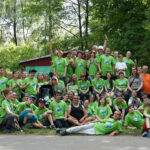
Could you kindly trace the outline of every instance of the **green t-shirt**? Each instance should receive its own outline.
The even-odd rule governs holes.
[[[67,69],[66,77],[71,77],[73,73],[73,69],[71,64],[73,64],[73,60],[71,57],[71,59],[67,58],[66,57]],[[69,66],[69,61],[72,61],[72,62]]]
[[[12,79],[8,81],[7,84],[7,85],[11,87],[15,86],[16,82],[20,87],[22,85],[22,81],[19,79],[15,81],[16,80]],[[13,87],[13,92],[16,92],[18,96],[18,98],[21,98],[21,89],[18,87],[14,88]]]
[[[82,90],[84,93],[90,86],[90,82],[88,80],[84,81],[80,80],[79,82],[78,80],[78,88]]]
[[[102,73],[102,76],[106,76],[107,72],[113,73],[112,72],[112,67],[115,63],[113,57],[109,55],[108,56],[104,55],[101,57],[100,56],[100,61]]]
[[[72,92],[77,93],[79,92],[75,89],[73,88],[78,88],[78,85],[71,85],[69,86],[68,87],[68,92],[67,90],[68,93],[72,91]]]
[[[128,79],[124,78],[125,79],[118,79],[115,81],[115,85],[122,89],[123,90],[125,90],[127,88],[128,84]]]
[[[11,100],[3,100],[1,109],[0,110],[0,124],[2,122],[3,118],[7,115],[8,115],[6,111],[6,108],[10,109],[9,110],[13,112],[14,110],[13,105]]]
[[[100,92],[104,85],[104,81],[101,77],[98,81],[96,78],[92,80],[92,86],[96,88],[96,90]]]
[[[57,59],[56,59],[54,63],[55,71],[55,72],[59,74],[60,78],[62,78],[64,74],[65,68],[67,65],[66,59],[64,58],[59,58]]]
[[[134,65],[134,63],[129,57],[129,59],[125,57],[123,58],[123,62],[125,62],[127,66],[126,73],[126,77],[130,77],[131,73],[131,69]]]
[[[41,109],[37,108],[35,111],[35,115],[37,116],[39,121],[44,121],[45,117],[44,119],[43,115],[47,110],[48,112],[48,108]]]
[[[94,114],[91,108],[92,107],[89,107],[85,108],[85,109],[88,115],[88,117],[93,117]]]
[[[113,79],[112,84],[112,88],[108,79],[104,81],[104,83],[105,85],[108,90],[112,90],[115,85],[115,81]]]
[[[89,74],[90,76],[95,76],[98,70],[97,63],[98,63],[98,60],[97,59],[95,59],[95,63],[94,63],[93,59],[92,61],[88,60],[87,65],[89,65]],[[96,64],[95,64],[96,63]]]
[[[65,102],[63,101],[58,102],[54,101],[50,104],[49,109],[52,110],[53,114],[53,115],[55,118],[56,119],[61,119],[65,118],[65,112],[68,111],[68,108]]]
[[[49,83],[46,81],[44,82],[38,82],[38,86],[39,88],[44,85],[47,85]]]
[[[115,120],[111,118],[109,118],[107,119],[102,121],[102,123],[98,122],[95,122],[94,125],[94,129],[97,135],[100,134],[101,135],[110,133],[114,131],[117,131],[122,132],[122,125],[120,121],[119,120]]]
[[[53,54],[52,54],[51,58],[53,62],[53,63],[50,68],[50,72],[53,72],[54,62],[54,61],[58,59],[58,57]]]
[[[109,104],[112,102],[111,98],[109,97],[106,98],[106,103]]]
[[[27,103],[25,102],[21,102],[18,106],[15,111],[16,114],[19,114],[29,108],[30,109],[34,112],[37,108],[34,104],[27,105]]]
[[[6,91],[6,88],[8,80],[6,77],[0,77],[0,101],[2,104],[2,93],[5,89]],[[1,103],[0,105],[1,107]]]
[[[106,119],[104,118],[108,115],[111,115],[112,114],[112,110],[111,109],[108,105],[104,106],[101,105],[97,107],[96,114],[98,116],[102,119]]]
[[[31,83],[25,88],[25,93],[29,93],[27,94],[32,95],[36,96],[37,94],[37,85],[38,87],[37,79],[36,78],[30,79],[32,78],[26,78],[23,83],[25,86],[27,83]]]
[[[150,111],[146,110],[144,110],[144,113],[148,114],[149,115],[150,115]]]
[[[127,108],[127,104],[125,100],[121,101],[123,102],[119,104],[118,100],[116,99],[113,100],[113,104],[114,108],[116,106],[118,106],[119,109],[126,109]]]
[[[60,80],[59,79],[58,84],[62,84],[61,85],[65,90],[65,86],[64,81]]]
[[[86,65],[85,61],[82,59],[76,59],[75,62],[76,65],[75,70],[75,74],[77,75],[78,79],[80,79],[80,75],[84,73],[85,73]]]
[[[134,113],[133,114],[129,113],[125,116],[125,121],[124,126],[133,126],[138,128],[141,129],[143,128],[144,121],[143,116],[138,110],[134,110]]]

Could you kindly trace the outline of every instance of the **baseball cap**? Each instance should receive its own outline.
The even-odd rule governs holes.
[[[81,77],[85,77],[87,75],[84,73],[79,76]]]
[[[45,100],[43,98],[39,98],[38,102],[42,102],[45,103]]]
[[[98,49],[100,49],[104,50],[103,46],[98,46]]]
[[[32,98],[32,99],[36,100],[36,97],[32,95],[28,96],[28,98]]]

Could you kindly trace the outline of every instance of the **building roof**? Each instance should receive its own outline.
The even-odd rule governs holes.
[[[46,55],[44,56],[36,57],[24,60],[21,60],[19,64],[20,64],[32,61],[41,59],[46,58],[50,58],[51,55]],[[65,54],[67,54],[68,52],[72,52],[74,50],[68,50],[63,52]],[[83,51],[81,50],[77,50],[75,51],[83,53]]]

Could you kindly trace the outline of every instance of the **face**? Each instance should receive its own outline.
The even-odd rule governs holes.
[[[17,99],[18,98],[17,93],[12,93],[12,97],[13,99]]]
[[[142,73],[142,67],[137,67],[137,71],[139,74]]]
[[[58,57],[62,57],[63,54],[60,52],[58,52]]]
[[[117,58],[118,56],[118,52],[116,50],[114,53],[114,57]]]
[[[129,58],[131,57],[131,52],[129,50],[126,54],[126,57]]]
[[[8,80],[12,79],[13,76],[11,72],[9,73],[7,73],[6,78],[7,76]]]
[[[33,98],[28,98],[27,101],[28,105],[32,104],[34,100]]]
[[[136,97],[137,95],[137,94],[134,90],[132,93],[132,97]]]
[[[144,99],[144,104],[148,104],[146,103],[150,100],[147,98]]]
[[[122,73],[120,73],[119,77],[122,78],[124,78],[124,74]]]
[[[118,111],[115,111],[113,116],[114,120],[119,120],[121,115]]]
[[[13,95],[12,96],[13,92],[11,91],[6,95],[7,99],[12,99]]]
[[[135,75],[137,73],[136,68],[132,68],[132,74]]]
[[[109,73],[107,73],[107,79],[110,79],[111,78],[111,74]]]
[[[85,100],[83,105],[84,105],[85,108],[89,107],[88,106],[88,102],[89,104],[88,100]]]
[[[89,100],[91,102],[95,101],[94,100],[94,96],[92,95],[90,95]]]
[[[39,102],[38,105],[40,108],[44,108],[45,104],[44,102]]]
[[[147,105],[146,107],[149,112],[150,110],[150,105]]]
[[[81,77],[82,81],[85,81],[85,76],[83,76]]]
[[[69,92],[69,96],[68,94],[69,98],[69,99],[73,99],[74,95],[73,92]]]
[[[44,75],[41,73],[38,74],[38,79],[41,80],[45,79],[44,78]]]
[[[30,72],[30,74],[29,72],[30,78],[34,78],[35,74],[35,72]]]
[[[54,78],[52,78],[52,84],[57,84],[57,80]]]
[[[62,100],[61,99],[61,94],[56,93],[58,94],[55,95],[55,99],[58,101]]]
[[[111,54],[110,53],[110,49],[108,48],[106,48],[105,53],[107,55]]]
[[[124,61],[123,60],[123,56],[120,56],[119,59],[120,62]]]
[[[85,53],[86,56],[90,55],[89,54],[89,50],[86,50]]]
[[[0,70],[0,74],[3,74],[4,73],[4,69],[2,67]]]
[[[79,101],[78,96],[74,96],[73,98],[73,102],[74,104],[78,104]]]
[[[129,112],[129,113],[133,114],[134,110],[134,107],[130,107]]]
[[[118,101],[122,101],[122,95],[117,95],[117,97],[116,97]]]
[[[68,53],[67,56],[69,59],[72,57],[71,53]]]
[[[49,81],[49,77],[50,79],[49,75],[46,74],[43,78],[47,81]]]
[[[58,52],[57,50],[54,50],[54,55],[57,56]]]
[[[82,58],[82,54],[80,53],[78,53],[78,58]]]
[[[20,72],[16,71],[13,76],[16,78],[20,77],[19,76],[19,73]]]
[[[144,73],[147,73],[148,69],[147,65],[146,67],[145,65],[142,69]]]
[[[100,73],[96,73],[96,78],[99,79],[100,77]]]
[[[76,74],[73,74],[72,77],[73,80],[76,80],[77,78]]]
[[[106,105],[104,104],[106,103],[104,98],[103,97],[100,101],[101,106],[102,105]]]
[[[26,71],[24,71],[23,73],[22,71],[22,76],[23,78],[27,78],[27,74],[28,75]]]
[[[27,102],[28,98],[29,97],[23,97],[22,100],[23,102]]]

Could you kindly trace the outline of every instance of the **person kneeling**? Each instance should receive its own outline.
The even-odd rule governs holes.
[[[121,114],[119,111],[115,111],[113,117],[114,118],[109,118],[105,120],[99,120],[95,121],[92,123],[86,125],[78,126],[66,129],[67,130],[58,130],[55,132],[59,132],[62,136],[73,133],[79,133],[83,134],[100,135],[109,134],[109,136],[114,136],[116,134],[120,134],[118,133],[122,132],[122,125],[120,120]]]

